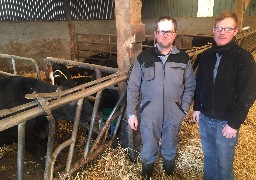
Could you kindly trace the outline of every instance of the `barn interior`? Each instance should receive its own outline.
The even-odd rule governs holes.
[[[91,97],[96,105],[98,92],[109,87],[118,89],[120,95],[124,94],[130,65],[142,50],[154,44],[153,30],[156,19],[161,16],[170,15],[178,21],[178,36],[175,42],[178,47],[186,51],[195,65],[198,54],[211,47],[212,37],[212,28],[216,15],[225,10],[231,10],[237,13],[239,20],[239,33],[236,41],[256,58],[256,0],[195,0],[191,1],[179,0],[89,0],[85,1],[79,0],[47,0],[25,1],[1,0],[0,5],[0,64],[0,76],[11,76],[16,75],[34,77],[50,83],[49,73],[54,64],[61,64],[99,72],[95,81],[80,84],[65,94],[57,101],[50,102],[52,108],[57,107],[59,103],[65,103],[86,97]],[[141,164],[139,159],[140,139],[139,133],[131,132],[127,127],[127,118],[125,112],[125,98],[106,115],[105,120],[102,124],[96,122],[94,127],[82,124],[78,125],[74,123],[65,121],[59,122],[54,135],[54,149],[50,157],[53,161],[46,165],[39,164],[29,154],[25,156],[21,165],[18,155],[19,149],[17,143],[0,147],[0,176],[4,179],[118,179],[140,179]],[[181,126],[177,161],[174,174],[170,179],[203,179],[203,157],[198,130],[198,125],[192,122],[192,106]],[[256,179],[256,130],[256,104],[254,103],[245,122],[240,129],[239,142],[236,148],[236,154],[234,166],[236,180]],[[0,111],[0,131],[30,119],[30,117],[21,116],[11,120],[12,124],[6,121],[11,119],[4,116],[5,111]],[[169,179],[163,172],[161,158],[158,159],[153,174],[153,179]],[[99,65],[87,64],[99,59],[105,59],[108,63]],[[112,123],[116,118],[118,123],[115,124],[116,131],[109,134]],[[71,78],[87,76],[80,73]],[[37,109],[40,113],[44,112],[43,108]],[[103,76],[106,72],[110,76]],[[97,117],[96,112],[92,117]],[[72,137],[75,142],[71,142]]]

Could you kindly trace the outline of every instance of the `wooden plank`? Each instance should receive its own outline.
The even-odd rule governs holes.
[[[111,52],[115,51],[116,53],[116,44],[105,44],[99,43],[101,44],[91,43],[77,43],[77,50],[88,51],[92,51],[107,52]]]
[[[101,43],[110,43],[110,42],[114,43],[115,42],[116,44],[116,39],[115,35],[104,35],[88,34],[76,34],[77,43],[78,42],[86,42],[84,43],[88,42]]]

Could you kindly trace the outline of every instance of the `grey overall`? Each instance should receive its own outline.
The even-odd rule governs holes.
[[[174,46],[172,52],[168,57],[167,61],[164,65],[153,48],[147,49],[140,54],[135,62],[134,66],[129,79],[127,93],[127,111],[128,115],[136,115],[136,107],[139,102],[140,104],[140,109],[141,117],[140,128],[143,146],[141,153],[141,160],[147,164],[153,163],[156,160],[159,147],[159,141],[161,138],[161,154],[165,160],[174,160],[176,155],[178,144],[178,131],[187,111],[189,110],[193,98],[195,87],[195,78],[188,55],[184,51],[180,51]],[[141,101],[139,101],[141,95]]]

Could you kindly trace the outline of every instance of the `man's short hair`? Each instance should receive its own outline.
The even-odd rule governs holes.
[[[238,19],[236,13],[229,11],[225,11],[221,13],[220,13],[218,17],[217,16],[215,20],[215,24],[216,24],[226,18],[232,18],[235,22],[235,27],[237,27],[238,21]]]
[[[164,21],[171,21],[173,23],[175,32],[177,31],[177,21],[173,18],[169,16],[162,16],[161,18],[160,16],[156,22],[155,27],[155,31],[157,31],[158,27],[158,23]]]

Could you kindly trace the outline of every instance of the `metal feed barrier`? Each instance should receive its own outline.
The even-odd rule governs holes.
[[[69,151],[67,159],[65,171],[60,174],[61,179],[67,175],[71,174],[84,164],[92,160],[100,154],[103,153],[106,148],[110,146],[116,137],[117,129],[120,123],[125,106],[125,93],[120,96],[120,98],[112,112],[98,135],[91,148],[89,148],[91,137],[95,124],[95,120],[98,104],[99,106],[99,94],[105,87],[113,86],[126,80],[127,78],[127,72],[118,72],[88,83],[80,85],[71,89],[58,93],[40,93],[27,95],[26,98],[38,100],[31,103],[29,103],[10,109],[0,110],[0,116],[2,119],[0,122],[0,131],[1,131],[19,124],[18,155],[17,159],[18,169],[18,174],[17,172],[18,179],[23,179],[24,145],[25,136],[24,133],[24,128],[26,121],[38,116],[46,114],[46,116],[49,121],[49,131],[44,175],[44,179],[53,179],[53,172],[56,159],[61,150],[69,146]],[[51,114],[51,111],[75,100],[78,100],[76,113],[73,128],[72,135],[70,139],[61,144],[54,150],[53,149],[55,126],[54,119]],[[84,153],[84,157],[82,158],[71,167],[71,166],[77,134],[83,99],[93,94],[97,93],[96,99],[93,112]],[[107,142],[107,135],[111,122],[118,116],[115,130],[110,140]],[[61,59],[51,58],[47,58],[47,62],[54,61],[62,61]],[[66,59],[65,62],[69,62]]]

